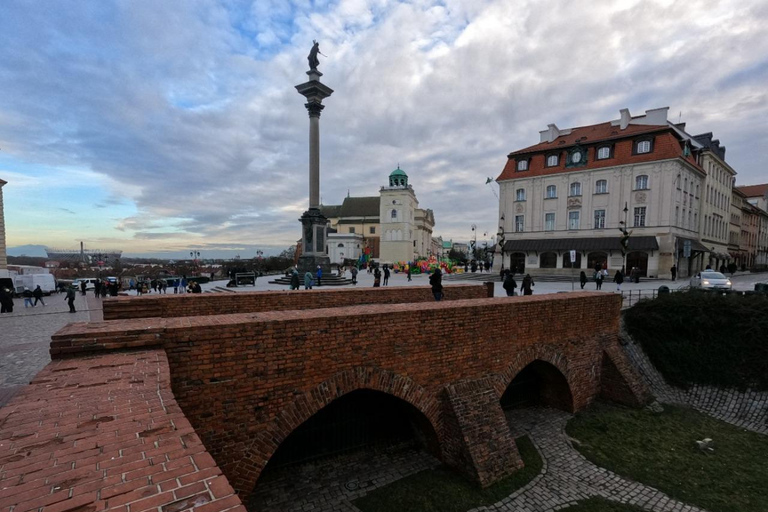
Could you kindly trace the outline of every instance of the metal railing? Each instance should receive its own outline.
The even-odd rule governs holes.
[[[628,308],[636,304],[641,300],[646,299],[656,299],[659,295],[658,287],[653,289],[641,290],[631,290],[621,291],[622,301],[622,309]],[[677,289],[669,289],[669,293],[674,293],[687,291],[688,287]]]

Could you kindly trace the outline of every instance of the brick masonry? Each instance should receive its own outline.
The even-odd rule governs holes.
[[[104,320],[108,320],[155,317],[173,317],[249,313],[268,311],[299,310],[370,304],[383,304],[429,302],[434,300],[430,287],[425,286],[417,287],[398,287],[319,289],[295,291],[272,291],[237,293],[218,293],[170,295],[146,295],[139,297],[118,297],[104,300],[103,307]],[[445,300],[457,300],[493,297],[493,285],[479,284],[458,284],[444,286]]]
[[[42,370],[28,386],[0,411],[0,511],[97,512],[102,510],[176,512],[194,507],[200,512],[245,512],[240,500],[180,409],[171,391],[169,369],[164,350],[149,350],[137,352],[104,353],[97,356],[55,361]]]
[[[69,325],[52,338],[52,357],[137,347],[163,347],[168,355],[174,395],[210,453],[242,496],[250,493],[269,458],[294,429],[333,400],[355,389],[374,389],[401,398],[420,411],[437,436],[439,455],[484,486],[519,466],[519,457],[499,428],[499,398],[517,373],[535,360],[548,362],[563,375],[572,393],[567,403],[551,404],[573,411],[581,410],[600,394],[633,406],[647,401],[649,393],[618,346],[620,296],[582,292],[567,294],[400,304],[377,304],[297,311],[282,311],[174,318],[152,318]],[[471,397],[497,409],[484,415],[468,405]],[[601,384],[603,370],[617,389],[606,390]]]

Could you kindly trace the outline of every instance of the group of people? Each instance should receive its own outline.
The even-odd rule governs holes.
[[[502,286],[508,296],[515,296],[518,285],[514,277],[514,270],[510,269],[506,269],[503,271],[504,277]],[[536,285],[531,275],[527,273],[523,278],[520,289],[523,295],[532,295],[533,291],[532,288]]]
[[[596,290],[601,290],[603,282],[609,277],[609,273],[607,269],[598,264],[593,275],[593,279],[596,286]],[[613,281],[617,287],[617,291],[621,291],[621,287],[625,280],[625,275],[622,268],[622,270],[617,270],[613,277]],[[640,271],[641,270],[634,266],[630,273],[630,282],[639,283]],[[581,270],[580,277],[580,286],[583,290],[588,280],[586,273]]]
[[[465,261],[464,266],[464,273],[471,271],[473,273],[477,272],[479,268],[480,273],[484,271],[486,272],[490,272],[491,264],[487,261],[483,261],[471,260],[471,262]]]

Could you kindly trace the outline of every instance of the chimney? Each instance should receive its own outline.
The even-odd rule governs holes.
[[[620,129],[622,130],[626,129],[628,125],[629,125],[631,120],[631,116],[628,108],[624,108],[620,110]]]
[[[548,129],[540,132],[540,142],[552,142],[556,139],[562,134],[555,124],[549,124]]]

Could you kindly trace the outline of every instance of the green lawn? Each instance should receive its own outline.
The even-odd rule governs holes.
[[[564,512],[642,512],[645,510],[638,507],[630,505],[617,503],[602,498],[597,497],[582,501],[575,505],[564,509]]]
[[[528,437],[521,437],[515,441],[525,464],[524,468],[486,489],[481,489],[460,475],[445,467],[423,471],[397,481],[387,486],[377,489],[354,501],[354,505],[364,512],[463,512],[476,507],[495,503],[506,497],[529,482],[541,471],[542,462],[533,444]]]
[[[766,512],[768,508],[768,437],[743,430],[690,409],[665,406],[665,411],[661,414],[604,404],[596,404],[589,410],[578,414],[567,426],[568,434],[582,443],[578,448],[589,460],[619,474],[658,488],[678,500],[704,508],[712,512]],[[694,441],[712,437],[715,444],[715,452],[707,455],[701,452]]]

